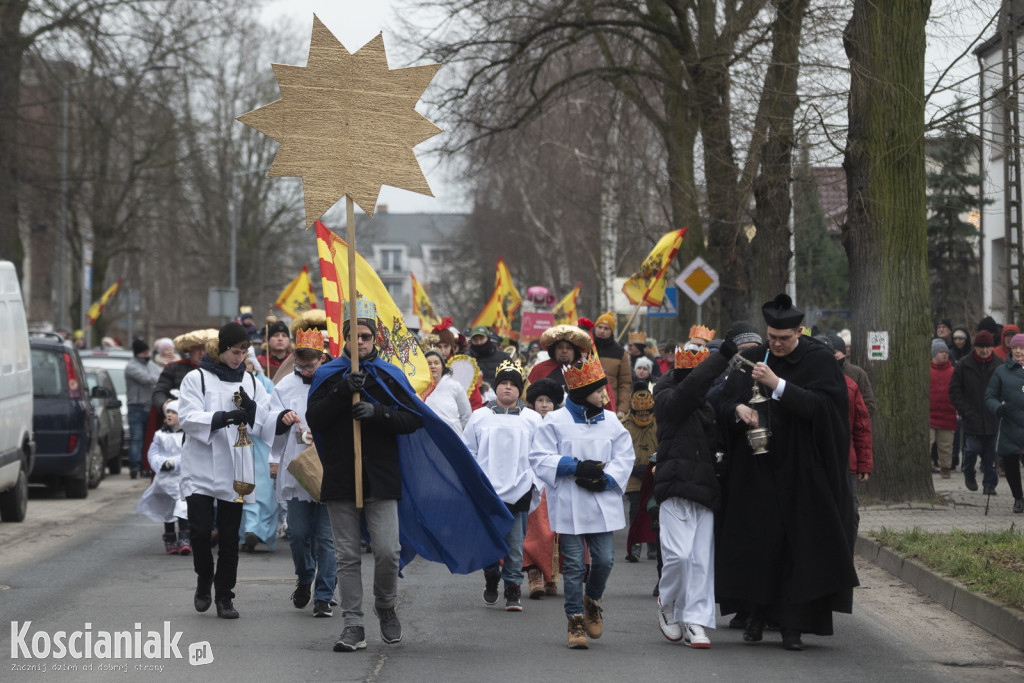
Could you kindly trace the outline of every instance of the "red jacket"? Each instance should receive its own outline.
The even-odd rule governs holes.
[[[849,417],[851,433],[849,462],[851,474],[871,473],[873,466],[872,443],[872,434],[870,417],[858,386],[851,378],[844,376],[847,384],[849,400]]]
[[[930,390],[930,427],[935,429],[955,431],[957,417],[955,409],[949,397],[949,387],[954,369],[952,363],[948,362],[938,365],[932,361],[931,367]]]
[[[998,342],[993,350],[994,354],[1004,361],[1009,357],[1010,350],[1009,347],[1003,343],[1008,332],[1011,332],[1015,335],[1020,332],[1019,328],[1013,324],[1007,324],[1002,329],[1000,339],[996,340]]]

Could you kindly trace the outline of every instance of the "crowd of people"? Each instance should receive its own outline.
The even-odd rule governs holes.
[[[989,316],[980,321],[972,340],[967,326],[953,326],[950,320],[939,320],[935,326],[935,336],[931,342],[930,428],[933,468],[942,478],[950,478],[958,466],[962,472],[965,486],[969,491],[979,491],[978,468],[981,472],[981,489],[983,496],[996,496],[1000,477],[1005,479],[1013,499],[1012,513],[1024,513],[1024,494],[1021,483],[1020,462],[1024,447],[1024,334],[1013,324],[999,325]]]
[[[482,573],[483,603],[519,613],[528,599],[556,596],[560,578],[569,648],[586,649],[603,634],[604,594],[614,569],[614,532],[627,528],[626,561],[656,560],[657,621],[664,638],[709,649],[716,604],[748,643],[761,641],[766,628],[778,628],[785,649],[802,650],[802,634],[832,635],[832,613],[850,612],[857,579],[851,554],[857,525],[856,484],[870,476],[872,392],[863,371],[845,361],[846,344],[838,335],[803,335],[803,315],[784,294],[762,306],[766,336],[750,323],[736,322],[725,335],[695,324],[686,339],[659,347],[635,330],[620,345],[613,313],[550,328],[526,347],[501,342],[486,326],[461,334],[447,318],[420,339],[432,381],[417,394],[401,369],[378,356],[375,302],[358,300],[354,359],[346,343],[337,359],[328,354],[324,313],[311,310],[289,325],[272,321],[259,330],[250,318],[182,335],[171,342],[179,357],[172,359],[158,340],[162,364],[156,373],[145,341],[135,340],[131,471],[154,473],[137,511],[163,524],[165,553],[192,556],[196,579],[194,607],[226,619],[239,618],[234,601],[239,552],[287,537],[297,580],[290,601],[321,619],[340,608],[344,625],[333,649],[344,653],[366,648],[362,579],[363,553],[373,553],[373,610],[385,644],[403,640],[396,605],[400,567],[417,555],[446,563],[455,574]],[[292,468],[312,452],[320,470],[318,486]],[[451,373],[456,363],[469,363],[474,373]],[[346,303],[344,339],[352,332]]]

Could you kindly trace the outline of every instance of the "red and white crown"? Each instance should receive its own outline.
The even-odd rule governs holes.
[[[590,356],[583,359],[581,367],[571,366],[563,366],[562,370],[568,389],[571,390],[587,386],[604,379],[606,375],[597,354],[591,354]]]
[[[696,351],[690,351],[680,347],[676,347],[674,368],[679,369],[687,369],[694,368],[701,364],[711,353],[707,347],[702,347]]]

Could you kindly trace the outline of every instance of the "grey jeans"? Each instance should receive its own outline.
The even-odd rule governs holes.
[[[326,501],[333,535],[337,565],[337,583],[344,622],[344,626],[363,626],[361,554],[360,541],[360,511],[356,509],[354,501]],[[377,609],[394,607],[397,595],[400,547],[397,501],[393,499],[371,499],[365,499],[362,512],[365,516],[374,558],[374,604]]]

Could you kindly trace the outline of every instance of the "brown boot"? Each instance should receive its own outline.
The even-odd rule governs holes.
[[[951,479],[951,473],[950,468],[942,467],[940,470],[940,478],[945,479]]]
[[[543,576],[538,569],[528,569],[529,597],[531,599],[540,599],[545,593]]]
[[[544,583],[544,590],[546,595],[553,596],[557,596],[557,583],[553,581]]]
[[[584,623],[584,615],[573,615],[568,618],[568,647],[571,649],[588,649],[588,643]]]
[[[586,634],[593,639],[597,639],[601,637],[602,633],[602,613],[600,600],[595,601],[584,594],[584,618]]]

